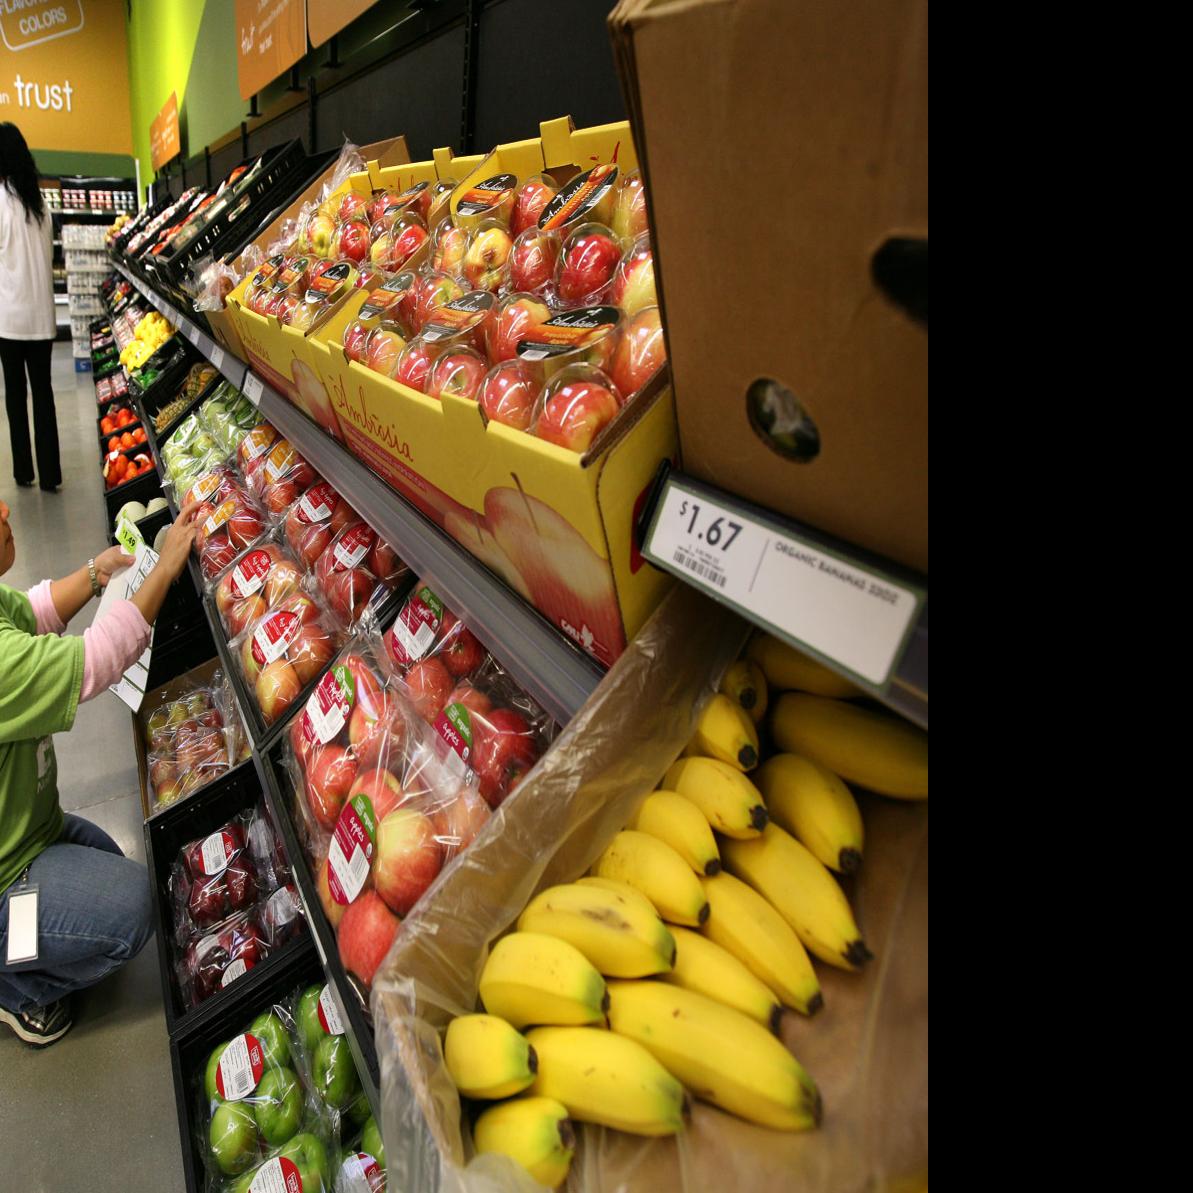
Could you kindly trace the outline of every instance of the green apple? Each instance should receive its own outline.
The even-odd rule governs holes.
[[[351,1123],[357,1127],[361,1126],[372,1116],[372,1110],[367,1096],[362,1088],[360,1093],[347,1109],[346,1113]]]
[[[261,1044],[266,1064],[270,1067],[284,1067],[290,1064],[290,1049],[289,1038],[284,1025],[278,1016],[271,1011],[266,1011],[254,1019],[248,1030]]]
[[[300,1038],[308,1056],[312,1056],[318,1043],[326,1034],[319,1016],[319,997],[322,989],[321,985],[312,985],[305,990],[300,997],[297,1005],[296,1016]]]
[[[219,1092],[217,1082],[217,1076],[219,1064],[224,1051],[228,1045],[229,1041],[225,1041],[217,1046],[211,1054],[207,1063],[205,1075],[205,1091],[209,1104],[224,1102]]]
[[[257,1125],[252,1109],[240,1102],[222,1102],[216,1108],[210,1124],[209,1137],[212,1152],[221,1171],[231,1176],[245,1171],[255,1160],[257,1155]]]
[[[281,1150],[280,1155],[292,1161],[297,1166],[302,1183],[303,1193],[331,1193],[330,1177],[328,1156],[324,1145],[316,1136],[305,1132],[294,1136]]]
[[[302,1121],[304,1109],[302,1090],[295,1073],[288,1067],[268,1069],[259,1083],[254,1095],[254,1116],[262,1137],[271,1147],[286,1143],[297,1132]]]
[[[325,1035],[317,1044],[312,1063],[312,1073],[316,1089],[326,1104],[334,1109],[343,1110],[354,1100],[361,1088],[351,1050],[345,1037]]]
[[[361,1139],[360,1150],[373,1156],[384,1169],[386,1165],[385,1148],[380,1129],[374,1117],[370,1116],[364,1126]]]

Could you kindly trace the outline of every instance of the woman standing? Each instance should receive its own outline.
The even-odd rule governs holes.
[[[51,379],[51,354],[56,331],[52,276],[52,222],[41,195],[35,163],[22,135],[14,123],[0,123],[0,348],[15,479],[18,485],[29,487],[34,483],[34,464],[30,446],[26,375],[32,392],[38,480],[42,490],[54,491],[61,483],[58,431]]]

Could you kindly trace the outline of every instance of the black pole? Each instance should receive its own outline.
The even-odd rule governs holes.
[[[479,58],[479,37],[480,5],[479,0],[467,0],[464,28],[465,34],[463,73],[460,151],[463,155],[472,154],[476,131],[476,116]]]

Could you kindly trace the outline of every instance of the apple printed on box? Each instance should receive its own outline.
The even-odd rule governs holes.
[[[262,587],[271,569],[273,561],[268,552],[260,549],[254,549],[249,552],[234,566],[230,583],[232,595],[238,600],[256,593]]]
[[[320,1024],[327,1035],[343,1035],[345,1029],[329,985],[325,984],[320,992],[318,1000],[318,1016]]]
[[[424,656],[434,640],[443,618],[444,605],[428,587],[422,587],[407,600],[386,637],[389,649],[394,661],[403,666],[416,662]]]
[[[368,880],[377,834],[377,821],[371,800],[364,793],[349,797],[340,815],[329,846],[327,867],[328,884],[332,897],[338,904],[347,905],[358,897]]]
[[[259,666],[265,666],[281,657],[301,631],[302,622],[298,614],[287,611],[280,611],[266,618],[254,632],[251,647],[252,656]]]
[[[233,1039],[223,1051],[216,1073],[216,1086],[221,1097],[226,1101],[236,1101],[243,1100],[256,1089],[264,1070],[264,1055],[260,1042],[251,1034],[245,1033]]]

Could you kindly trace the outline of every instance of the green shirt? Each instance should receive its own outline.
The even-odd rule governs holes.
[[[64,824],[58,796],[56,763],[51,734],[71,729],[76,715],[84,670],[83,638],[36,633],[36,621],[27,596],[0,583],[0,894],[13,883],[33,859],[60,836]]]

